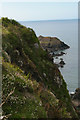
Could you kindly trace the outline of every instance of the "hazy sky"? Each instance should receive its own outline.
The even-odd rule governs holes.
[[[3,2],[2,5],[2,16],[7,17],[12,19],[12,18],[19,21],[26,20],[24,21],[35,20],[47,20],[62,19],[76,19],[78,16],[78,2]]]
[[[2,2],[76,2],[80,1],[80,0],[0,0]]]

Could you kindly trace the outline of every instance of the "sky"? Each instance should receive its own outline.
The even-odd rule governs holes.
[[[47,2],[29,2],[30,1],[26,2],[5,2],[5,0],[3,0],[2,5],[1,3],[2,7],[2,11],[0,16],[4,17],[8,17],[8,18],[17,20],[18,21],[28,21],[43,20],[50,20],[65,19],[77,19],[78,17],[78,4],[77,0],[72,2],[72,0],[68,2],[64,1],[66,2],[58,2],[59,1],[57,0],[57,2],[48,2],[49,1],[47,0]],[[46,0],[42,0],[44,1]]]
[[[79,2],[80,0],[0,0],[2,2]]]

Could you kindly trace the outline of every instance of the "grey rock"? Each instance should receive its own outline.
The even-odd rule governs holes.
[[[36,43],[33,45],[37,48],[39,48],[39,47],[38,43]]]

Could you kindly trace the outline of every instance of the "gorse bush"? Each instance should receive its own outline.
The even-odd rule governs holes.
[[[17,26],[20,26],[20,24],[14,20],[10,20],[6,17],[7,18],[2,18],[2,23],[5,27],[9,27],[8,26],[10,23]]]

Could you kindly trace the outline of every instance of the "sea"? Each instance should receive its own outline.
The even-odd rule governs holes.
[[[27,27],[28,27],[32,28],[35,32],[37,36],[41,36],[39,35],[45,36],[56,37],[58,38],[65,43],[70,46],[70,48],[63,51],[66,53],[66,54],[57,58],[58,59],[54,58],[55,62],[56,63],[60,61],[60,58],[62,58],[66,64],[65,64],[63,68],[59,68],[63,77],[67,84],[67,87],[69,91],[69,93],[74,93],[75,89],[78,88],[78,20],[76,19],[74,20],[52,20],[36,21],[19,21],[21,24]]]

